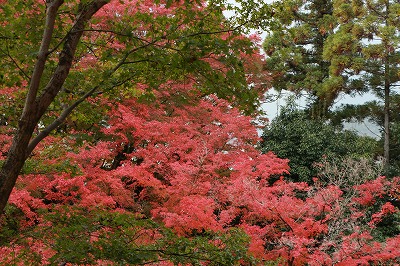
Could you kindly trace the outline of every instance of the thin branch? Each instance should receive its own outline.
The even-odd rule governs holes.
[[[68,31],[57,45],[52,49],[47,52],[47,56],[48,56],[57,50],[66,39],[69,36],[70,32],[71,31]]]
[[[145,48],[154,44],[158,41],[156,40],[152,40],[154,41],[149,42],[146,44],[135,48],[126,53],[124,57],[121,60],[111,71],[109,75],[110,76],[115,72],[123,65],[124,65],[130,54],[131,54],[141,49]]]
[[[183,38],[198,36],[205,35],[211,35],[223,33],[227,33],[236,31],[242,27],[250,22],[251,21],[247,21],[235,27],[228,29],[221,30],[217,31],[201,32],[199,32],[183,36]]]
[[[29,154],[30,154],[38,144],[38,143],[46,137],[54,130],[64,122],[66,118],[70,115],[75,108],[84,101],[91,96],[99,89],[100,85],[98,85],[90,90],[79,99],[73,103],[73,104],[68,107],[64,109],[60,116],[57,118],[49,125],[39,133],[36,137],[31,140],[27,148],[28,155]],[[113,85],[110,88],[103,91],[97,93],[97,95],[104,93],[104,91],[108,91],[114,88],[122,85],[131,79],[128,78]],[[113,75],[111,73],[109,76]],[[103,80],[100,84],[104,82]]]
[[[383,13],[379,11],[376,7],[376,6],[369,4],[371,3],[367,1],[367,3],[366,3],[368,8],[371,10],[377,15],[386,19],[387,18],[386,14]]]
[[[95,29],[81,29],[83,30],[78,30],[74,32],[97,32],[110,33],[121,36],[125,37],[129,37],[132,35],[123,33],[116,32],[112,30]]]
[[[276,208],[275,206],[274,208],[278,216],[278,218],[286,224],[293,233],[294,231],[294,230],[292,226],[284,219],[280,213]]]
[[[371,130],[367,125],[365,121],[363,121],[363,123],[364,125],[371,134],[377,137],[380,137],[380,135]]]
[[[8,48],[6,53],[4,53],[8,56],[6,57],[9,57],[12,62],[19,70],[23,75],[24,76],[29,80],[32,78],[20,67],[20,66],[10,54],[8,50]]]
[[[42,140],[50,134],[52,130],[56,129],[59,125],[61,125],[72,111],[81,103],[93,94],[98,88],[98,86],[96,86],[89,91],[79,99],[71,105],[63,110],[63,111],[60,116],[56,119],[48,126],[43,130],[34,138],[32,139],[27,148],[28,155],[29,154],[30,154],[41,140]]]
[[[143,60],[130,61],[126,61],[122,62],[122,64],[120,65],[132,64],[146,62],[156,62],[156,61],[148,59],[141,59]]]
[[[94,56],[94,57],[98,59],[99,58],[96,54],[96,53],[93,49],[89,44],[85,42],[81,42]]]

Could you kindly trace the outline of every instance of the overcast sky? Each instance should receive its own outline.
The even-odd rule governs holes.
[[[380,129],[377,125],[366,120],[361,123],[344,123],[344,129],[354,130],[360,134],[360,135],[373,137],[376,138],[380,138]],[[266,115],[270,121],[276,117],[279,113],[282,107],[286,105],[288,96],[293,94],[287,91],[282,93],[280,97],[273,101],[262,104],[262,108],[266,113]],[[340,95],[337,100],[333,108],[337,108],[342,104],[360,104],[376,99],[375,95],[369,94],[364,94],[353,97],[346,95]],[[301,108],[307,106],[306,97],[302,97],[296,100],[296,104]],[[274,96],[279,94],[272,89],[267,93]]]

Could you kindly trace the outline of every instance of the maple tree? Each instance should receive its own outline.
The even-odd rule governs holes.
[[[5,103],[2,107],[2,113],[6,118],[5,124],[14,126],[12,145],[4,152],[6,158],[0,171],[0,210],[3,210],[18,175],[28,157],[39,143],[62,124],[71,113],[88,98],[98,96],[115,98],[114,92],[118,89],[124,90],[126,95],[152,100],[153,91],[162,88],[161,84],[169,80],[194,79],[198,82],[197,87],[204,95],[214,93],[223,98],[227,98],[251,112],[257,107],[257,95],[262,94],[262,90],[250,89],[247,85],[242,62],[239,58],[239,53],[252,53],[253,49],[251,40],[241,37],[244,22],[239,15],[237,21],[227,21],[223,15],[225,1],[212,1],[208,3],[201,1],[123,1],[98,0],[94,1],[67,1],[57,0],[44,2],[31,0],[22,2],[16,1],[4,1],[0,10],[5,19],[1,26],[1,64],[6,71],[2,76],[2,97]],[[247,18],[252,26],[256,22],[255,15],[247,14]],[[44,34],[36,34],[40,30]],[[25,103],[21,100],[26,96]],[[244,7],[250,10],[251,6]]]
[[[112,1],[100,8],[100,1],[85,1],[79,5],[73,1],[47,1],[47,17],[57,16],[51,47],[37,95],[47,95],[46,82],[65,77],[60,90],[43,114],[24,112],[38,118],[26,122],[17,120],[15,106],[23,108],[24,88],[31,86],[32,63],[37,61],[35,52],[41,37],[31,31],[25,19],[32,19],[32,25],[44,29],[38,18],[45,10],[44,3],[33,1],[15,3],[11,1],[0,9],[14,23],[2,25],[2,62],[6,70],[1,89],[3,122],[0,128],[2,175],[9,166],[13,151],[18,146],[14,136],[23,136],[28,152],[24,151],[15,172],[21,172],[0,221],[0,264],[53,264],[76,265],[144,264],[165,265],[181,264],[214,265],[266,264],[311,265],[351,265],[374,263],[398,264],[400,239],[396,231],[378,238],[374,235],[385,219],[400,216],[393,197],[399,186],[400,179],[387,180],[381,176],[346,187],[327,176],[324,183],[316,179],[312,184],[287,182],[282,176],[289,171],[288,160],[279,158],[271,152],[263,154],[257,149],[260,140],[251,113],[257,105],[257,98],[265,92],[263,61],[251,39],[243,36],[237,27],[250,20],[249,25],[257,24],[259,12],[251,13],[254,1],[240,1],[246,12],[234,22],[223,19],[221,0],[203,6],[199,1]],[[82,34],[73,58],[63,58],[71,47],[73,37]],[[89,19],[87,11],[99,8],[84,29],[73,29],[81,19]],[[53,74],[68,62],[71,66],[67,77]],[[40,96],[24,109],[40,106]],[[58,14],[51,7],[55,2],[60,4]],[[29,137],[24,130],[25,126],[31,126]]]
[[[399,238],[398,233],[390,234],[378,241],[375,236],[376,231],[387,218],[398,220],[399,212],[390,200],[392,190],[399,187],[399,178],[390,181],[382,177],[365,182],[362,174],[352,186],[338,181],[347,178],[354,179],[350,172],[344,172],[339,175],[325,170],[324,182],[315,179],[313,184],[293,183],[284,180],[281,175],[289,170],[286,160],[277,158],[273,153],[261,154],[256,148],[258,137],[250,117],[244,115],[225,101],[213,96],[202,98],[187,94],[188,104],[161,99],[151,104],[129,99],[113,106],[107,126],[101,129],[103,136],[97,141],[83,140],[80,146],[67,150],[71,143],[59,141],[52,146],[44,147],[34,160],[63,170],[33,168],[21,177],[9,201],[16,209],[9,209],[8,219],[3,219],[3,227],[11,229],[13,224],[18,223],[18,235],[8,237],[1,250],[5,261],[23,261],[30,258],[25,251],[33,251],[40,263],[55,261],[62,263],[93,264],[155,260],[161,266],[162,260],[191,263],[195,260],[217,264],[227,260],[231,251],[238,256],[232,260],[259,264],[275,261],[291,265],[319,265],[323,264],[354,265],[358,263],[395,263],[399,255],[397,248]],[[190,84],[169,83],[165,91],[185,91]],[[156,225],[147,224],[147,218],[163,224],[177,234],[178,238]],[[202,241],[212,241],[203,254],[191,245],[204,245]],[[249,235],[248,241],[240,233],[229,232],[236,227]],[[50,158],[46,155],[51,150],[64,154]],[[80,131],[68,141],[78,142]],[[178,243],[186,243],[188,249],[183,252]],[[147,240],[137,236],[156,236]],[[131,251],[139,258],[128,257]],[[122,243],[133,240],[132,246]],[[110,249],[109,253],[102,252],[103,248]],[[245,247],[238,251],[236,244]],[[80,244],[77,248],[73,248],[77,240]],[[17,252],[9,256],[11,248]],[[224,238],[217,236],[223,232]]]

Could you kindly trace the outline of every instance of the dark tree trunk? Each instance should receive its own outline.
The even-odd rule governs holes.
[[[0,209],[2,213],[7,203],[8,199],[15,184],[18,176],[24,164],[27,157],[27,153],[26,152],[29,141],[32,135],[33,130],[26,128],[21,128],[16,134],[14,138],[13,143],[10,149],[9,149],[7,157],[0,171]]]
[[[387,171],[389,167],[390,161],[390,109],[390,84],[387,77],[386,79],[385,77],[384,96],[384,150],[385,170]],[[384,70],[386,71],[384,72],[388,71],[390,70]]]
[[[390,162],[390,88],[391,84],[390,75],[390,69],[389,58],[390,52],[388,49],[388,45],[389,44],[385,43],[386,51],[385,50],[386,55],[384,61],[385,62],[384,69],[384,151],[385,169],[387,175],[388,173]],[[388,20],[390,4],[389,1],[386,1],[386,15],[385,22],[386,26],[389,26]]]
[[[0,170],[0,215],[2,214],[22,168],[26,160],[38,143],[60,124],[66,117],[84,98],[81,99],[71,106],[57,119],[44,130],[35,137],[31,138],[35,129],[39,121],[57,95],[60,91],[69,73],[76,50],[78,44],[85,28],[86,24],[99,9],[109,2],[109,0],[94,0],[83,6],[77,15],[76,20],[71,29],[66,35],[64,44],[59,56],[58,65],[51,77],[43,89],[42,94],[38,96],[39,89],[48,56],[54,27],[59,7],[63,4],[64,0],[46,0],[46,23],[37,60],[32,75],[23,111],[19,123],[17,132],[14,136],[12,144],[7,154],[7,158]],[[89,97],[93,90],[84,96]]]

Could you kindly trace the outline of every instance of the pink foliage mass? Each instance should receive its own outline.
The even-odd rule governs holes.
[[[210,96],[173,110],[167,104],[147,105],[131,100],[115,106],[108,127],[103,129],[109,139],[85,146],[77,153],[68,153],[67,158],[80,168],[80,174],[28,175],[22,177],[9,202],[22,210],[26,216],[26,227],[41,222],[37,210],[41,208],[52,208],[65,205],[81,206],[89,210],[101,208],[134,211],[143,216],[161,221],[181,235],[188,236],[208,231],[222,231],[232,227],[241,227],[251,238],[249,252],[261,259],[270,260],[280,259],[293,265],[332,265],[365,265],[371,262],[391,261],[400,255],[396,247],[400,238],[390,238],[384,243],[375,242],[367,229],[359,228],[349,235],[343,234],[339,236],[340,240],[329,240],[329,235],[338,219],[337,214],[343,212],[343,192],[336,186],[311,186],[304,183],[289,183],[280,176],[288,170],[287,160],[277,158],[273,153],[261,154],[256,148],[258,137],[249,117],[243,115],[223,100]],[[356,187],[358,194],[347,207],[362,213],[376,200],[388,193],[390,182],[381,177]],[[386,215],[399,211],[392,205],[386,202],[378,212],[372,215],[370,222],[372,227]],[[358,220],[360,216],[340,218]]]
[[[398,213],[399,209],[388,202],[383,203],[367,218],[367,212],[390,193],[394,186],[399,187],[399,180],[391,181],[381,177],[353,188],[357,195],[348,201],[340,187],[334,185],[322,186],[315,179],[315,185],[288,182],[281,176],[289,171],[288,160],[279,158],[271,152],[262,155],[257,148],[259,138],[251,117],[244,115],[235,107],[214,95],[204,96],[195,93],[195,83],[179,83],[171,81],[163,85],[155,95],[158,100],[147,105],[135,99],[125,99],[112,104],[105,100],[111,109],[107,123],[101,130],[102,138],[92,142],[88,141],[73,152],[68,150],[75,139],[62,140],[57,137],[47,139],[38,148],[38,158],[49,146],[57,144],[64,150],[60,158],[42,158],[45,165],[59,165],[67,161],[77,170],[52,173],[32,173],[21,176],[8,202],[24,214],[22,226],[26,228],[46,225],[40,210],[58,211],[67,206],[81,207],[89,212],[101,209],[122,212],[133,212],[139,216],[156,220],[183,236],[189,237],[209,231],[224,231],[234,227],[240,228],[250,236],[249,252],[260,260],[276,260],[284,265],[362,265],[398,262],[400,255],[400,236],[389,238],[382,242],[375,241],[370,233],[386,216]],[[118,1],[114,0],[97,14],[98,23],[92,27],[107,27],[106,22],[122,19],[118,12],[153,12],[154,16],[167,14],[180,5],[155,5],[150,1]],[[259,54],[243,55],[245,66],[251,73],[246,78],[260,93],[264,91],[265,76],[262,69],[263,59]],[[31,243],[28,238],[28,245],[43,258],[42,263],[47,264],[54,253],[50,246],[40,241]],[[10,257],[22,249],[17,244],[11,248],[0,247],[0,264],[6,264],[11,261]],[[79,63],[81,68],[92,67],[99,60],[90,54],[82,57]],[[10,146],[10,136],[1,130],[0,151],[4,151]],[[116,41],[110,44],[116,50],[123,48],[123,44]],[[222,67],[209,55],[210,64],[217,68]],[[134,86],[139,91],[146,91],[146,86],[139,83]],[[176,95],[183,95],[187,103],[174,99]],[[341,230],[344,226],[353,225],[350,231]],[[361,219],[369,219],[360,227]],[[9,88],[6,92],[14,92],[15,88]],[[195,7],[202,10],[201,5]]]

